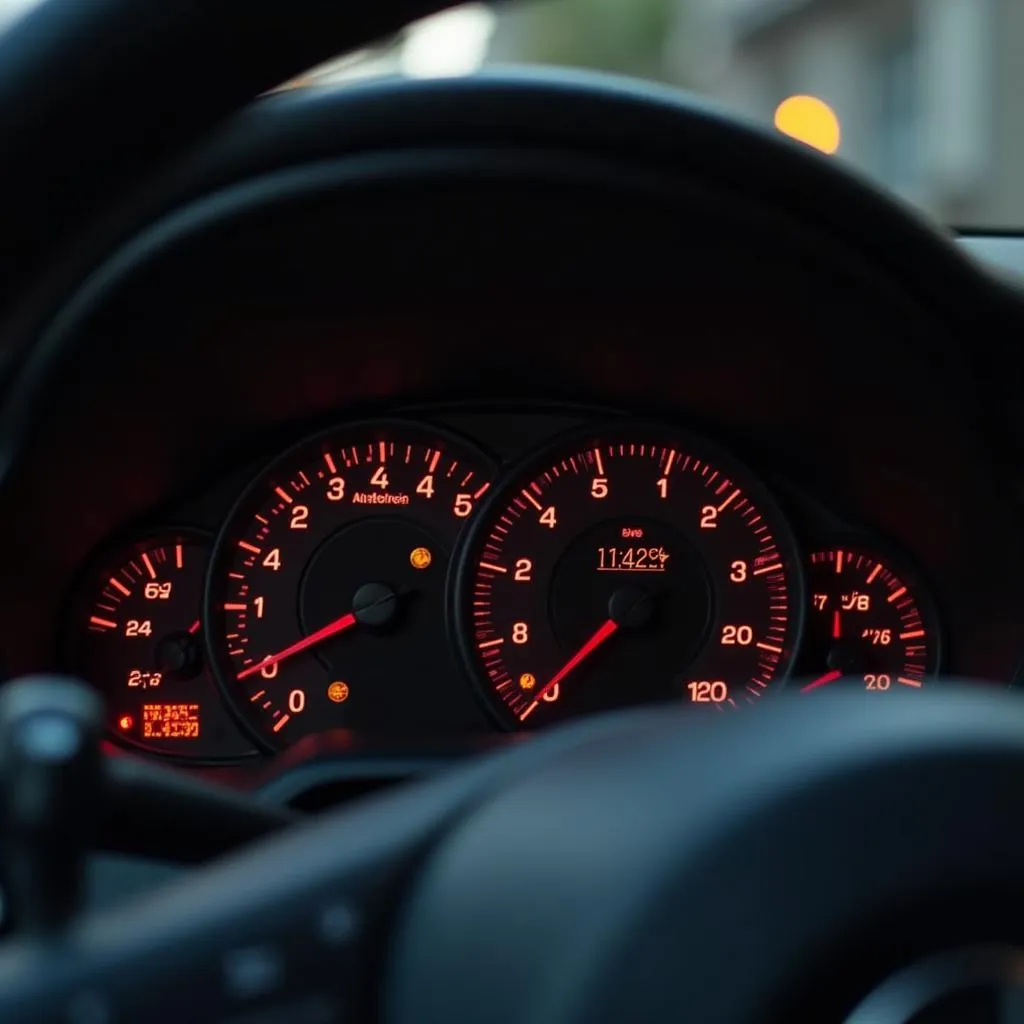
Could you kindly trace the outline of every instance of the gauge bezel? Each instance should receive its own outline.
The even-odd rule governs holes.
[[[80,679],[78,666],[81,641],[77,628],[76,612],[80,611],[102,574],[124,564],[125,557],[169,543],[201,544],[207,548],[208,558],[212,557],[214,532],[190,525],[158,524],[153,526],[137,525],[118,532],[114,537],[103,542],[89,554],[76,573],[58,618],[59,630],[57,646],[58,662],[62,670]],[[260,756],[259,750],[254,748],[243,754],[221,757],[194,756],[185,752],[171,753],[125,737],[104,721],[104,736],[120,749],[180,766],[217,768],[247,763]],[[208,661],[206,666],[216,700],[223,703],[223,697]],[[201,604],[205,603],[205,570]],[[202,645],[204,656],[208,656],[204,637]],[[202,606],[196,612],[202,620]],[[243,732],[240,737],[249,741],[248,735]],[[103,691],[90,682],[90,688]],[[234,717],[229,710],[229,716],[234,724]]]
[[[706,458],[743,475],[743,487],[760,509],[771,509],[779,550],[783,555],[793,619],[790,657],[784,671],[775,676],[766,697],[784,688],[802,649],[806,615],[805,554],[795,532],[783,498],[778,495],[760,473],[751,469],[746,459],[687,426],[671,421],[624,416],[612,416],[560,433],[503,470],[465,530],[451,563],[448,593],[448,618],[466,680],[489,716],[505,732],[528,734],[533,730],[517,728],[497,706],[484,679],[480,676],[476,650],[472,642],[472,625],[467,618],[476,559],[482,539],[487,536],[495,515],[502,513],[515,493],[568,453],[575,453],[619,439],[633,440],[647,433],[659,438],[675,438],[692,443]]]
[[[934,668],[925,675],[925,684],[941,679],[948,658],[945,620],[935,591],[926,573],[922,571],[916,560],[897,545],[869,533],[847,532],[831,532],[808,539],[803,551],[804,562],[803,567],[805,583],[813,555],[837,549],[857,552],[884,564],[901,580],[913,594],[916,605],[927,630],[932,629],[928,634],[929,644],[934,640]],[[782,689],[787,689],[793,678],[791,673]],[[805,604],[805,628],[809,617],[809,610]],[[811,595],[808,588],[805,599]]]
[[[490,469],[492,491],[501,472],[501,464],[496,455],[471,437],[425,418],[382,416],[335,422],[310,434],[304,435],[268,458],[253,474],[232,503],[216,534],[205,579],[202,614],[204,644],[212,675],[230,713],[245,735],[264,753],[276,754],[291,747],[289,743],[275,744],[249,715],[237,695],[232,692],[232,681],[226,677],[213,646],[213,638],[220,625],[215,608],[215,577],[233,527],[248,510],[261,503],[258,498],[266,481],[276,468],[299,458],[307,450],[321,450],[326,442],[344,438],[347,433],[378,431],[404,437],[441,439],[472,452],[479,462]],[[447,597],[452,571],[467,530],[479,514],[489,495],[485,495],[456,537],[443,585],[446,641],[451,650],[453,664],[459,664],[459,655],[452,645],[447,624]]]

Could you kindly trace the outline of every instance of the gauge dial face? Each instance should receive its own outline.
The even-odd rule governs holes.
[[[802,596],[799,562],[787,524],[761,484],[742,466],[705,442],[670,429],[639,425],[560,445],[515,476],[513,484],[488,501],[469,537],[455,600],[466,660],[490,707],[505,726],[536,728],[577,715],[632,704],[674,700],[727,707],[755,701],[788,672],[800,633]]]
[[[410,732],[431,724],[434,686],[455,672],[445,626],[445,581],[451,554],[461,531],[490,485],[494,467],[481,452],[450,435],[414,424],[389,422],[359,425],[305,442],[270,466],[248,489],[218,539],[207,590],[207,624],[214,662],[223,688],[251,731],[268,747],[282,747],[310,734],[336,729],[377,734]]]
[[[162,754],[210,760],[233,760],[254,752],[251,743],[241,734],[226,709],[206,665],[201,636],[200,616],[210,540],[200,534],[177,534],[144,540],[128,547],[90,576],[73,608],[71,627],[72,670],[101,690],[106,700],[109,731],[121,742]]]
[[[880,693],[919,688],[938,670],[939,632],[931,602],[923,588],[901,569],[898,574],[886,559],[853,547],[837,547],[812,553],[807,574],[809,605],[801,674],[810,677],[800,688],[807,693],[824,688],[849,687]]]

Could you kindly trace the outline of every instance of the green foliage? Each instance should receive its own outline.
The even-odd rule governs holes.
[[[527,61],[597,68],[628,73],[654,73],[663,65],[665,46],[679,7],[679,0],[547,0],[520,10],[519,58]]]

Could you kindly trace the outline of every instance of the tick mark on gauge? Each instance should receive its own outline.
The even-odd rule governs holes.
[[[887,603],[893,603],[908,592],[906,586],[901,586],[898,590],[894,591],[887,599]]]
[[[523,489],[522,494],[530,504],[534,506],[536,510],[541,511],[543,507],[527,489]]]
[[[293,498],[281,487],[279,486],[275,488],[275,493],[284,501],[288,504],[293,503]]]
[[[256,554],[261,554],[261,549],[243,540],[238,542],[238,547]]]
[[[504,644],[504,637],[496,639],[478,644],[478,648],[482,650],[498,646]]]
[[[273,726],[273,731],[276,733],[281,731],[291,718],[290,714],[286,714],[282,715]]]
[[[718,512],[721,512],[728,508],[731,503],[738,497],[740,496],[741,492],[739,488],[736,488],[718,507]]]
[[[130,596],[131,590],[126,587],[115,578],[112,577],[108,582],[124,596]]]

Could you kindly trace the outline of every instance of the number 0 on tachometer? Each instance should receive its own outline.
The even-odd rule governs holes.
[[[487,501],[468,538],[454,599],[466,661],[494,713],[509,727],[535,727],[602,709],[676,699],[696,704],[728,706],[755,700],[789,672],[801,629],[803,601],[798,555],[784,517],[752,473],[707,443],[668,428],[635,425],[561,444],[513,476],[513,483]]]

